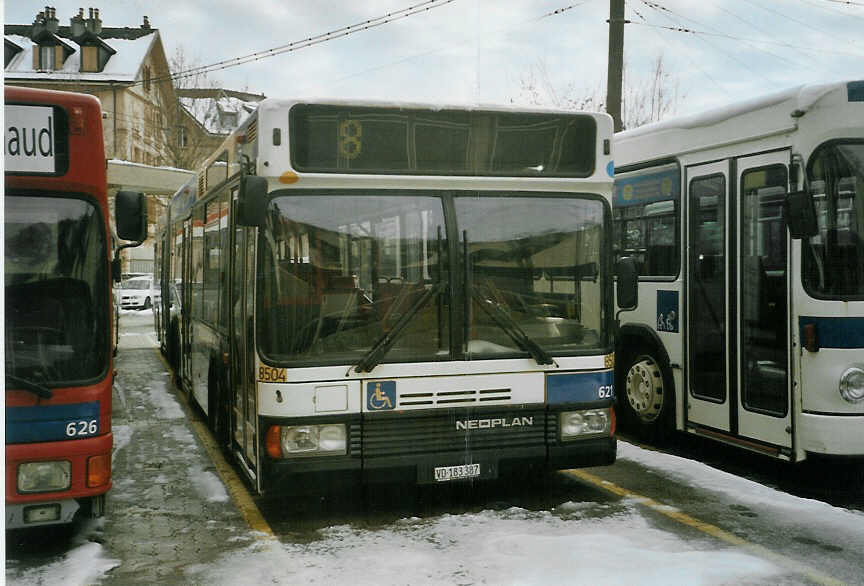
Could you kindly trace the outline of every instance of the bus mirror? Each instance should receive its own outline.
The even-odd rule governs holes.
[[[818,224],[814,205],[813,201],[808,192],[804,191],[790,192],[786,197],[784,204],[784,215],[790,234],[793,239],[809,238],[818,234]]]
[[[622,310],[634,310],[638,305],[638,271],[635,260],[631,257],[620,258],[617,264],[617,272],[616,295],[618,307]]]
[[[242,177],[240,191],[238,196],[237,223],[241,225],[254,227],[263,225],[266,217],[267,180],[262,177],[249,175]]]
[[[115,218],[118,239],[140,242],[146,240],[147,230],[146,202],[144,193],[128,191],[120,191],[116,194],[115,209]]]

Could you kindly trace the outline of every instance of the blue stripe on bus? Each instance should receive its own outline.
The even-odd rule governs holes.
[[[805,340],[804,327],[811,324],[815,324],[818,345],[823,348],[838,348],[845,349],[864,348],[864,317],[849,318],[845,317],[820,317],[800,316],[799,321],[801,341]]]
[[[613,398],[613,370],[585,373],[577,373],[546,375],[546,388],[547,404],[583,402],[591,402]]]
[[[64,440],[95,436],[99,434],[99,421],[100,403],[96,402],[6,408],[6,444]],[[95,420],[95,432],[89,424]],[[73,423],[71,434],[67,428]]]

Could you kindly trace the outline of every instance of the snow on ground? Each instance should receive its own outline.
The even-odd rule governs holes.
[[[671,584],[712,585],[774,581],[782,572],[767,561],[727,548],[718,548],[716,541],[687,541],[653,527],[630,503],[628,511],[601,518],[585,518],[584,513],[607,506],[593,503],[569,503],[553,511],[534,512],[519,508],[458,515],[449,515],[423,520],[411,518],[380,529],[362,529],[344,525],[319,530],[320,539],[309,543],[284,543],[263,540],[240,552],[226,555],[218,563],[189,568],[187,578],[192,582],[213,585],[247,583],[291,584],[414,585],[486,584],[495,585],[666,585]]]
[[[150,386],[148,395],[152,404],[157,408],[157,418],[161,420],[170,419],[181,419],[186,416],[174,397],[167,389],[167,381],[162,380],[160,381],[154,381]]]
[[[844,528],[857,532],[864,524],[864,512],[840,508],[817,500],[798,497],[714,468],[700,462],[668,454],[644,449],[619,440],[617,456],[619,460],[630,460],[645,467],[661,471],[663,475],[685,481],[688,485],[729,495],[733,499],[760,508],[771,508],[789,515],[794,514],[800,521],[810,517],[815,522]]]
[[[217,475],[210,471],[206,470],[199,466],[194,466],[189,471],[189,476],[192,484],[200,495],[206,500],[210,502],[228,502],[229,498],[225,488],[223,484]]]
[[[146,316],[153,317],[153,312],[152,307],[148,309],[120,309],[119,311],[121,315],[131,315],[144,317]]]
[[[21,571],[17,571],[14,562],[7,562],[6,575],[6,584],[20,586],[45,586],[59,584],[66,586],[90,585],[101,579],[111,569],[121,564],[120,560],[105,557],[104,547],[100,543],[89,541],[86,536],[90,535],[93,531],[100,532],[104,519],[91,522],[92,526],[81,532],[79,537],[65,555],[57,561],[48,565]]]
[[[113,443],[113,449],[115,453],[123,448],[131,442],[132,430],[129,425],[116,425],[112,425]]]

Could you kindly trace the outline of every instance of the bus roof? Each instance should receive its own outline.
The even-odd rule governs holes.
[[[658,160],[682,154],[792,131],[796,129],[797,121],[828,95],[837,92],[848,93],[850,102],[854,94],[862,93],[863,81],[840,81],[821,84],[802,85],[697,114],[674,118],[617,133],[615,137],[615,154],[616,166],[625,166],[648,160]]]
[[[364,99],[317,98],[313,97],[303,97],[290,99],[274,98],[268,98],[259,102],[259,110],[288,108],[297,104],[324,105],[359,107],[374,107],[400,109],[414,109],[436,111],[452,110],[465,111],[488,111],[508,113],[583,114],[605,117],[610,117],[605,112],[587,112],[545,107],[508,104],[460,103],[437,103]]]

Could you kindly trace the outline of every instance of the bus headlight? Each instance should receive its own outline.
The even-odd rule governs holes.
[[[568,440],[577,439],[590,436],[607,435],[611,435],[611,423],[610,410],[606,408],[604,409],[598,409],[579,411],[562,412],[559,417],[559,422],[560,436],[561,440]]]
[[[839,391],[843,399],[850,403],[858,403],[864,400],[864,368],[857,366],[853,366],[846,369],[841,376],[839,384]]]
[[[18,466],[17,485],[19,493],[52,492],[69,489],[71,482],[71,463],[67,461],[44,461],[23,463]]]
[[[267,453],[274,458],[280,458],[327,455],[344,455],[347,451],[347,439],[346,428],[344,424],[321,424],[319,425],[273,426],[269,428],[266,438]]]

